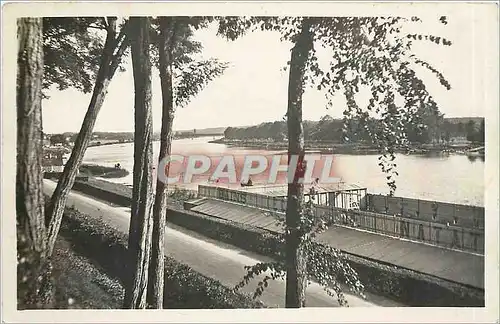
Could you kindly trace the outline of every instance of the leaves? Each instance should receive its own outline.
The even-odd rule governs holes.
[[[229,65],[214,58],[204,60],[199,57],[203,47],[201,43],[193,39],[194,30],[207,27],[214,18],[210,17],[170,17],[168,26],[171,34],[170,48],[166,49],[171,52],[172,66],[173,70],[174,94],[175,105],[179,107],[186,106],[192,98],[202,91],[208,83],[223,74]],[[152,59],[155,66],[159,67],[159,57],[160,17],[153,20],[151,34],[152,32],[153,45],[151,49],[153,54]]]
[[[256,299],[262,295],[264,291],[269,285],[269,280],[275,280],[279,279],[284,280],[286,272],[282,263],[272,262],[266,262],[268,263],[261,262],[263,263],[258,263],[252,266],[246,266],[244,267],[247,272],[239,283],[235,285],[234,290],[236,291],[242,288],[250,282],[251,280],[260,275],[266,273],[263,279],[258,282],[253,298]]]
[[[430,35],[410,34],[409,35],[408,33],[407,38],[415,40],[425,40],[430,41],[439,45],[443,45],[448,46],[452,45],[452,42],[444,38]]]
[[[402,29],[403,25],[409,23],[420,23],[421,19],[413,16],[410,20],[399,17],[335,17],[333,18],[316,18],[315,32],[317,41],[324,47],[332,49],[333,54],[329,70],[322,71],[315,58],[310,58],[308,62],[313,86],[324,91],[329,105],[334,96],[342,91],[346,99],[347,105],[344,115],[344,141],[348,142],[349,121],[354,120],[380,149],[382,153],[381,170],[387,174],[387,183],[392,195],[396,189],[395,180],[397,173],[392,161],[395,159],[395,149],[404,148],[408,144],[407,131],[415,121],[414,114],[437,114],[437,105],[428,92],[423,82],[417,76],[411,66],[417,64],[433,72],[445,88],[450,89],[450,85],[443,75],[429,64],[415,57],[411,51],[412,45],[411,40],[426,40],[442,45],[452,45],[446,38],[429,35],[403,34]],[[354,96],[364,88],[371,91],[372,97],[366,107],[359,106]]]
[[[72,87],[85,93],[89,93],[92,89],[99,66],[104,44],[105,27],[102,18],[92,17],[85,18],[67,17],[47,17],[43,19],[44,59],[44,72],[43,85],[46,90],[54,84],[60,91]]]
[[[441,73],[430,65],[430,64],[426,62],[419,59],[415,58],[414,62],[426,68],[435,74],[436,76],[439,80],[442,85],[448,90],[452,89],[450,84],[445,78],[442,73]]]
[[[188,103],[190,99],[200,92],[206,85],[224,72],[228,66],[226,62],[221,62],[215,59],[206,60],[197,62],[192,62],[174,71],[175,76],[174,81],[174,95],[176,106],[183,107]]]

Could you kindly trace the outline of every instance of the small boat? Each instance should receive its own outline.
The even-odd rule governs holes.
[[[472,149],[465,151],[465,155],[470,156],[476,157],[485,156],[485,147],[483,146],[481,147],[480,147]]]

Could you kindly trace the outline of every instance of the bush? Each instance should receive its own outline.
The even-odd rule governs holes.
[[[215,308],[260,308],[265,307],[262,303],[252,300],[249,296],[237,293],[213,279],[205,276],[195,271],[188,266],[180,263],[166,256],[165,275],[165,289],[164,304],[165,308],[187,308],[192,309]],[[123,284],[126,279],[125,260],[127,260],[127,236],[96,219],[92,218],[73,209],[67,208],[61,227],[60,234],[71,243],[74,251],[79,254],[86,257],[94,262],[112,277],[116,278]]]

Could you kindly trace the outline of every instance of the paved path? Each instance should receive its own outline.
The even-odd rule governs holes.
[[[167,228],[166,239],[165,243],[167,254],[180,262],[187,264],[195,270],[209,277],[216,279],[228,287],[232,287],[239,282],[244,274],[243,266],[255,264],[259,261],[268,261],[268,258],[247,252],[233,247],[229,248],[215,241],[199,239],[171,228]],[[113,207],[108,204],[72,191],[68,199],[67,206],[73,206],[81,212],[100,219],[124,233],[128,233],[130,209],[125,207]],[[307,288],[306,294],[308,307],[334,307],[338,306],[336,299],[332,298],[325,293],[320,286],[313,284]],[[270,282],[270,285],[264,293],[261,300],[269,306],[274,307],[284,307],[285,285],[283,281]],[[397,307],[402,305],[379,296],[367,295],[367,301],[352,295],[347,295],[350,306],[368,307],[379,306]],[[44,180],[44,192],[50,195],[55,188],[55,183],[49,180]],[[253,293],[256,286],[256,280],[244,288],[244,292]]]
[[[484,289],[484,256],[461,251],[457,251],[383,235],[346,227],[334,226],[318,236],[319,240],[345,252],[385,262],[445,279],[479,288]],[[203,198],[191,210],[203,214],[246,224],[277,232],[283,231],[281,227],[277,226],[277,220],[267,212],[263,210],[239,204],[213,199]]]

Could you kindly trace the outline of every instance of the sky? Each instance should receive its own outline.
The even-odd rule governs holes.
[[[195,38],[203,43],[203,58],[217,58],[230,64],[224,74],[210,83],[185,107],[177,109],[174,122],[174,130],[198,129],[212,127],[244,126],[282,119],[286,111],[288,72],[282,70],[289,58],[291,44],[279,41],[279,34],[275,32],[253,32],[235,41],[227,41],[217,36],[215,26],[195,32]],[[408,29],[423,34],[441,35],[453,42],[452,46],[441,46],[428,42],[421,42],[414,47],[414,53],[442,72],[453,88],[447,91],[431,73],[423,71],[420,75],[446,117],[480,117],[486,114],[484,87],[483,81],[488,70],[487,50],[488,40],[483,36],[485,27],[480,18],[472,9],[448,17],[448,25],[439,24],[435,18]],[[95,131],[126,132],[134,130],[134,91],[131,65],[128,61],[126,72],[117,72],[111,83],[108,93],[95,125]],[[52,90],[48,92],[50,98],[43,101],[43,125],[45,133],[78,132],[90,100],[90,94],[84,94],[72,89],[62,91]],[[341,117],[345,106],[342,96],[335,99],[333,108],[327,110],[324,94],[314,89],[306,89],[303,102],[304,119],[316,120],[327,114],[337,118]],[[153,125],[155,132],[161,129],[161,92],[158,71],[153,69]],[[329,61],[326,55],[323,60]]]

